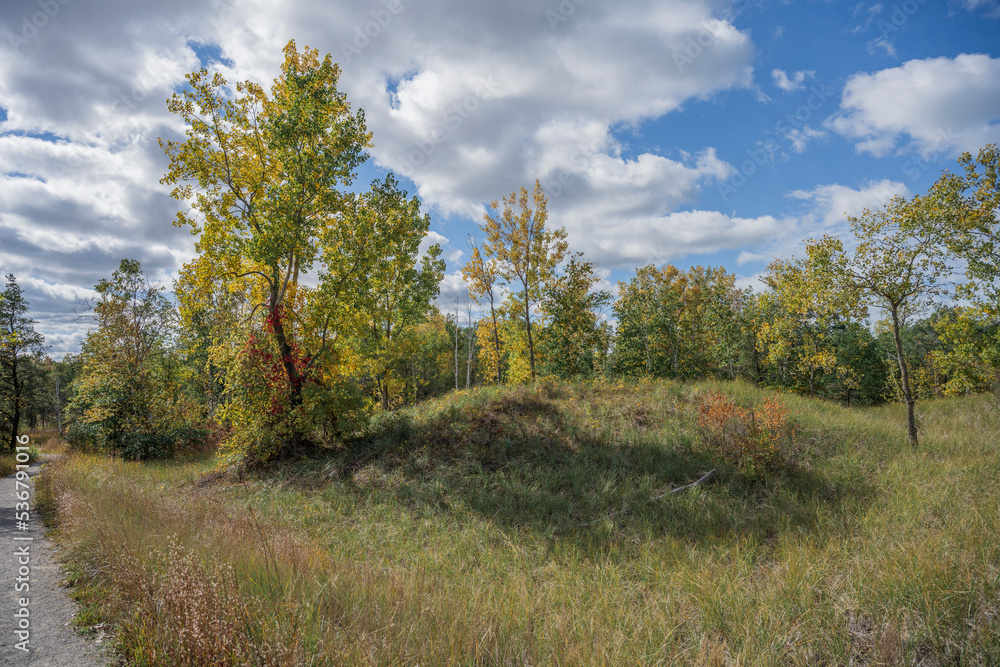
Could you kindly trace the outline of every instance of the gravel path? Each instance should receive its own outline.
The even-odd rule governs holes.
[[[45,530],[31,503],[31,509],[26,529],[21,529],[16,515],[17,493],[23,492],[25,481],[19,487],[14,475],[0,479],[0,588],[0,665],[11,665],[93,667],[109,665],[109,653],[95,642],[76,635],[70,623],[77,609],[63,586],[63,573],[54,558],[53,545],[45,535]],[[28,652],[17,648],[22,639],[16,632],[25,621],[22,615],[27,610]],[[24,581],[20,568],[26,559],[30,572],[28,581]],[[33,464],[26,471],[31,478],[38,472],[39,464]],[[15,588],[26,584],[30,589],[19,591]],[[27,607],[21,607],[22,598],[27,598]],[[29,481],[31,492],[33,496],[33,481]]]

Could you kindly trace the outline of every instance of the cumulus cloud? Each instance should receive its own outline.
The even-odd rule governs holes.
[[[811,224],[817,233],[829,233],[836,228],[846,225],[846,217],[860,215],[864,210],[881,208],[897,195],[909,197],[911,193],[904,183],[887,179],[869,183],[859,188],[853,188],[838,184],[821,185],[809,190],[797,190],[790,193],[790,197],[808,202],[813,208],[812,212],[806,216],[806,224]]]
[[[747,243],[748,248],[739,253],[736,261],[739,266],[768,262],[775,257],[786,257],[801,256],[804,248],[803,240],[828,235],[841,238],[849,245],[854,243],[847,216],[858,216],[866,209],[879,209],[897,195],[910,196],[911,192],[904,183],[887,179],[862,184],[856,188],[839,184],[820,185],[807,190],[795,190],[787,194],[789,199],[800,204],[796,212],[773,222],[775,231],[770,235],[763,234],[756,244]],[[759,275],[747,280],[746,285],[755,285]]]
[[[925,156],[934,153],[953,155],[1000,140],[1000,59],[978,54],[962,54],[952,59],[944,57],[909,61],[898,67],[852,76],[845,85],[839,111],[827,123],[829,128],[854,141],[857,152],[882,157],[899,150],[914,150]]]
[[[625,221],[663,247],[675,208],[693,200],[704,182],[725,177],[730,168],[708,147],[694,155],[626,154],[613,129],[643,123],[732,87],[752,87],[753,46],[748,34],[712,14],[716,4],[706,0],[587,2],[553,20],[548,7],[528,0],[482,4],[453,0],[356,3],[275,3],[263,0],[178,0],[168,3],[103,2],[58,4],[58,11],[32,25],[34,4],[0,4],[0,179],[0,266],[24,277],[41,327],[58,340],[57,356],[80,340],[79,325],[72,324],[73,295],[112,273],[121,257],[136,257],[154,279],[165,283],[194,250],[188,233],[171,225],[178,206],[158,182],[167,165],[155,139],[181,137],[184,127],[166,113],[164,100],[184,84],[183,74],[204,65],[234,81],[249,79],[268,85],[279,69],[282,48],[289,38],[331,54],[342,66],[341,86],[353,106],[364,109],[376,145],[370,151],[378,165],[412,179],[426,205],[439,213],[480,218],[483,204],[537,178],[569,180],[552,208],[579,239],[601,238],[602,258],[617,265],[642,252],[616,249],[605,233],[609,220]],[[680,241],[678,247],[710,248],[708,235]],[[599,216],[586,209],[597,200],[604,202]],[[442,289],[459,288],[451,272]],[[445,251],[459,261],[457,246]]]
[[[805,70],[793,72],[791,78],[784,70],[775,68],[772,72],[772,77],[776,86],[786,93],[795,92],[793,91],[804,89],[806,79],[814,77],[816,71],[812,70]]]

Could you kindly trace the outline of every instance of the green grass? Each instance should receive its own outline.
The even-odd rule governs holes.
[[[46,466],[40,498],[52,511],[87,604],[88,622],[115,622],[119,649],[135,664],[683,664],[716,665],[919,664],[1000,665],[1000,465],[998,401],[990,395],[918,404],[922,441],[918,451],[908,447],[901,406],[859,410],[781,394],[795,420],[801,449],[791,465],[765,478],[722,465],[700,445],[695,408],[705,392],[722,391],[747,404],[774,394],[739,383],[630,383],[556,384],[459,392],[383,418],[343,449],[244,478],[208,476],[213,459],[138,465],[75,455]],[[666,493],[711,469],[719,468],[718,481],[677,494]]]

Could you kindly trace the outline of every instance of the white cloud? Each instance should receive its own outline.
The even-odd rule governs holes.
[[[790,78],[783,69],[774,69],[772,72],[772,77],[776,86],[786,93],[804,89],[806,79],[814,77],[816,71],[812,70],[803,70],[794,72]]]
[[[886,156],[899,149],[919,151],[923,156],[942,152],[952,155],[1000,140],[1000,60],[979,54],[962,54],[953,59],[943,57],[908,61],[899,67],[882,70],[873,74],[856,74],[850,78],[844,88],[840,112],[828,121],[827,126],[844,136],[854,140],[858,152],[867,152],[877,157]]]
[[[982,9],[986,17],[993,20],[1000,18],[1000,1],[996,0],[962,0],[963,8],[969,11],[977,11]]]
[[[904,183],[885,179],[864,184],[857,188],[836,184],[821,185],[807,190],[796,190],[787,194],[789,198],[803,203],[800,210],[794,215],[776,220],[772,234],[762,234],[757,244],[747,243],[748,247],[740,252],[736,259],[738,266],[764,264],[776,257],[802,256],[805,239],[813,239],[828,235],[841,238],[849,245],[855,244],[847,217],[860,215],[866,208],[879,209],[896,195],[910,196],[910,192]],[[746,285],[754,285],[759,276],[747,279]]]
[[[540,178],[550,185],[569,179],[550,205],[554,220],[566,224],[581,248],[595,248],[608,266],[732,245],[733,238],[758,238],[767,219],[741,220],[707,212],[676,213],[679,207],[694,203],[703,185],[733,171],[708,145],[690,154],[629,153],[614,130],[632,128],[733,87],[752,88],[754,48],[748,33],[713,15],[719,4],[709,0],[586,2],[555,25],[545,16],[550,4],[523,0],[500,3],[471,3],[454,0],[353,3],[275,3],[268,0],[179,0],[166,4],[109,0],[99,3],[68,3],[14,50],[8,34],[0,34],[0,103],[6,114],[0,133],[0,264],[25,278],[42,327],[64,342],[79,340],[79,325],[72,325],[72,295],[111,274],[121,257],[136,257],[153,280],[164,283],[193,252],[191,235],[171,225],[178,207],[158,181],[167,168],[156,137],[180,138],[185,128],[167,113],[164,102],[201,63],[198,54],[216,53],[209,66],[233,82],[249,78],[268,86],[278,70],[287,39],[331,53],[342,66],[341,88],[354,108],[363,108],[376,145],[370,150],[377,164],[412,179],[427,208],[479,220],[484,203]],[[0,25],[18,34],[26,4],[1,3]],[[624,245],[612,243],[609,224],[626,225],[632,235]],[[444,249],[452,263],[460,262],[465,237],[449,233],[459,242]],[[459,289],[451,272],[441,289]]]
[[[784,222],[771,216],[752,218],[737,218],[715,211],[698,210],[673,212],[662,215],[628,216],[616,216],[611,212],[601,209],[588,212],[581,208],[575,210],[573,216],[557,219],[566,225],[572,247],[584,251],[588,258],[606,267],[623,268],[653,263],[658,265],[695,254],[706,254],[748,246],[758,246],[786,230]]]
[[[786,128],[784,134],[786,139],[791,142],[794,151],[800,154],[804,152],[809,142],[815,139],[824,138],[828,134],[824,131],[814,129],[807,124],[799,128]]]
[[[797,190],[790,193],[791,197],[811,203],[813,207],[812,212],[804,218],[805,224],[816,230],[813,234],[832,233],[838,227],[847,228],[846,215],[856,216],[861,214],[865,208],[874,209],[881,208],[896,195],[910,196],[910,191],[904,183],[885,179],[869,183],[859,189],[852,188],[838,184],[821,185],[809,190]]]

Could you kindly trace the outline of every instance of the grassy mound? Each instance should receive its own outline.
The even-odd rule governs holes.
[[[922,447],[908,448],[899,406],[857,411],[789,395],[778,396],[794,418],[799,449],[789,464],[761,476],[722,462],[705,444],[696,409],[712,392],[724,392],[740,405],[756,405],[774,394],[737,383],[560,384],[462,391],[380,419],[340,450],[237,481],[198,482],[214,461],[135,464],[72,456],[45,467],[42,498],[52,512],[87,606],[86,622],[115,622],[119,648],[137,664],[242,664],[249,654],[257,664],[802,664],[1000,664],[1000,543],[999,409],[990,396],[929,402],[921,412]],[[671,495],[669,490],[695,480],[712,467],[720,470],[716,482]],[[224,630],[233,640],[224,643],[195,640]]]

